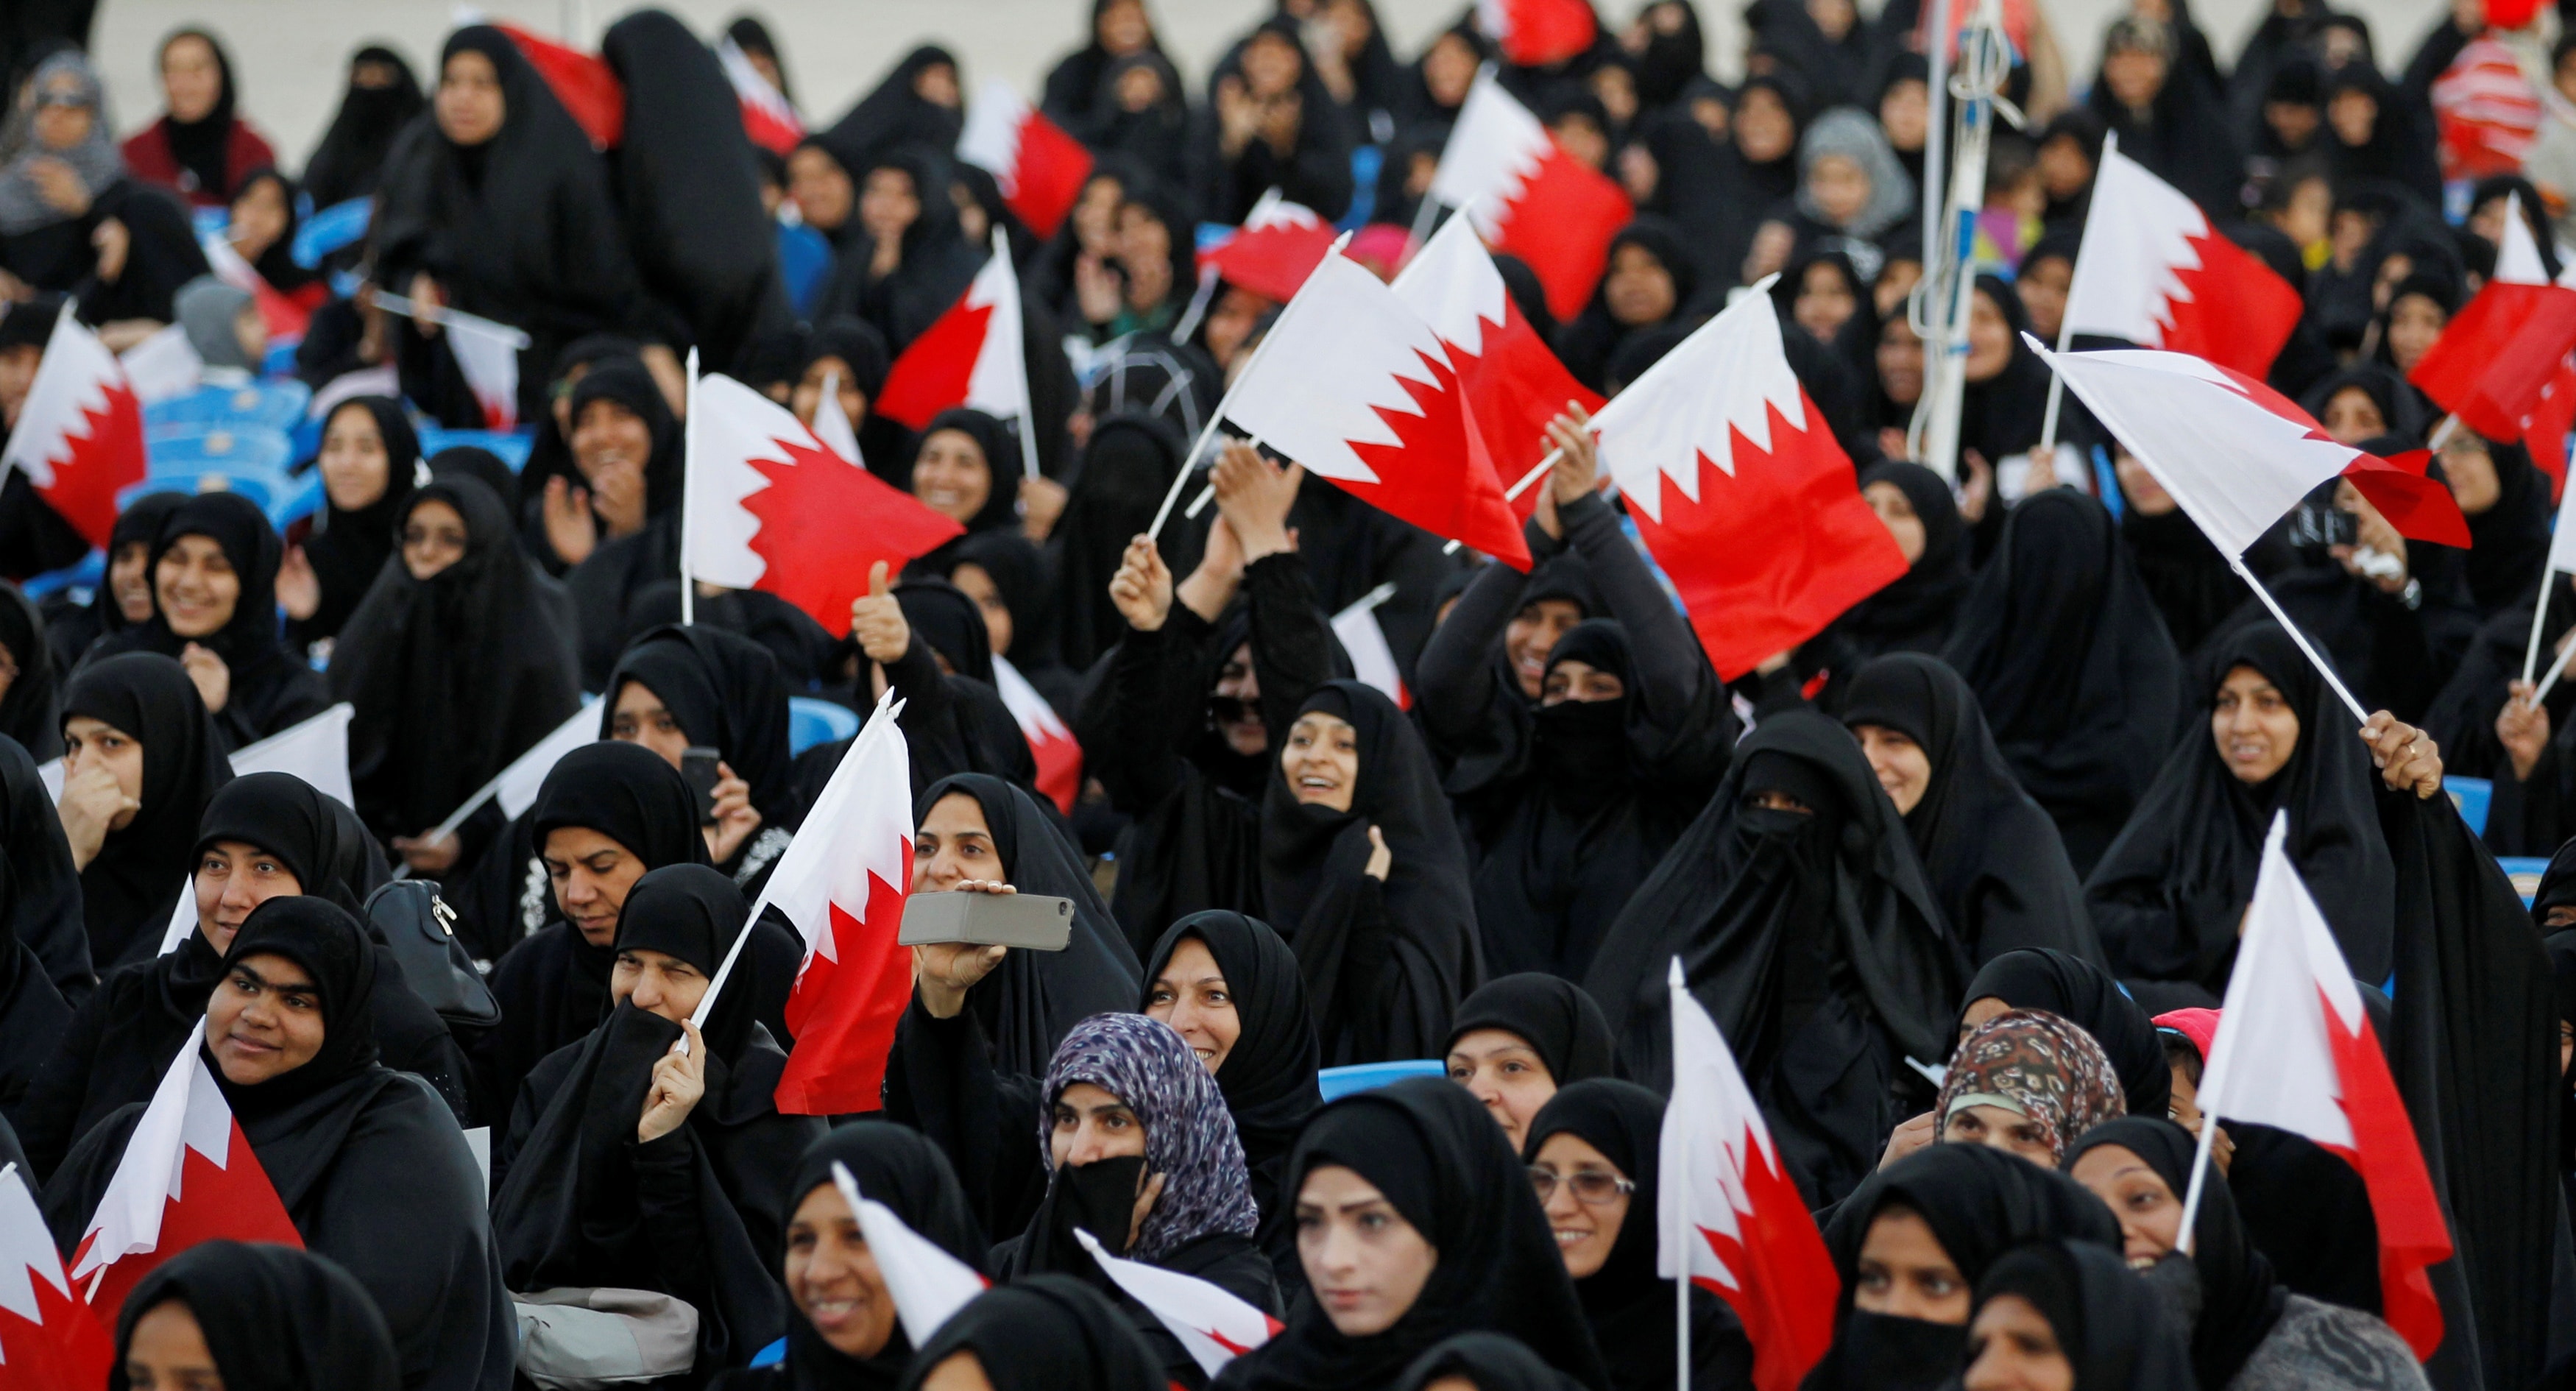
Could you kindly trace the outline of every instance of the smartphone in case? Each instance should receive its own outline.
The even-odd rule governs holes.
[[[720,780],[719,751],[711,746],[690,746],[684,750],[680,765],[680,772],[696,798],[701,825],[713,825],[717,819],[714,808],[717,784]]]
[[[993,945],[1052,952],[1067,949],[1074,906],[1070,899],[1032,894],[994,894],[961,891],[915,894],[908,898],[898,938],[900,945],[955,943]]]

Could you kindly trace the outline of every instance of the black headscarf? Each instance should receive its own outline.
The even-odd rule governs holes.
[[[2192,722],[2129,823],[2086,882],[2088,908],[2114,969],[2123,979],[2191,983],[2214,995],[2222,992],[2238,948],[2237,923],[2251,895],[2269,822],[2276,809],[2289,813],[2288,853],[2331,926],[2356,979],[2385,980],[2392,964],[2394,872],[2373,800],[2376,773],[2343,708],[2285,631],[2269,621],[2245,626],[2214,645],[2211,688],[2198,700]],[[2247,787],[2229,770],[2208,730],[2218,682],[2240,664],[2258,670],[2280,690],[2301,724],[2297,747],[2280,771],[2260,786]]]
[[[918,1391],[933,1370],[954,1355],[972,1355],[993,1391],[1160,1391],[1166,1381],[1160,1363],[1116,1305],[1081,1281],[1066,1275],[1041,1274],[987,1290],[949,1318],[914,1359],[901,1384],[904,1391]]]
[[[863,1199],[885,1205],[914,1232],[971,1267],[982,1268],[987,1242],[952,1169],[939,1147],[917,1131],[880,1120],[860,1120],[841,1125],[809,1145],[799,1159],[777,1226],[786,1233],[803,1201],[817,1189],[835,1182],[833,1166],[846,1165]],[[784,1378],[785,1391],[888,1391],[901,1380],[914,1351],[900,1320],[875,1358],[856,1360],[832,1348],[803,1315],[790,1308]]]
[[[1143,977],[1146,997],[1184,938],[1200,941],[1214,960],[1233,999],[1240,1032],[1215,1076],[1243,1147],[1255,1199],[1263,1213],[1265,1239],[1290,1230],[1291,1201],[1282,1201],[1280,1184],[1288,1151],[1309,1115],[1322,1104],[1316,1078],[1321,1062],[1304,980],[1295,957],[1281,937],[1259,919],[1226,910],[1207,910],[1178,919],[1155,945]]]
[[[814,312],[819,316],[857,315],[882,330],[891,350],[899,354],[957,301],[990,254],[988,248],[967,242],[948,190],[954,181],[953,164],[942,147],[916,143],[898,146],[851,166],[861,196],[874,173],[883,170],[901,173],[913,184],[920,210],[900,234],[900,264],[880,277],[873,272],[874,236],[853,216],[838,266]]]
[[[966,773],[943,778],[915,799],[916,824],[947,795],[964,794],[979,803],[1007,881],[1021,892],[1068,898],[1075,904],[1072,940],[1064,952],[1009,952],[1003,964],[968,992],[967,1003],[993,1047],[992,1066],[998,1071],[1043,1077],[1067,1029],[1093,1013],[1128,1010],[1140,996],[1139,972],[1132,949],[1100,897],[1077,853],[1027,791],[988,774]]]
[[[2348,389],[2358,389],[2370,398],[2377,407],[2385,433],[2400,436],[2411,444],[2423,440],[2425,424],[2421,399],[2410,384],[2391,367],[2366,360],[2347,367],[2312,385],[2300,399],[2300,406],[2322,422],[2332,399]]]
[[[2055,1241],[2030,1244],[2005,1255],[1977,1284],[1978,1311],[1998,1295],[2020,1295],[2047,1319],[2072,1370],[2076,1391],[2190,1391],[2195,1384],[2185,1335],[2168,1312],[2166,1303],[2116,1252],[2085,1243]]]
[[[167,35],[160,46],[156,68],[162,65],[172,44],[189,37],[204,42],[217,67],[219,86],[215,102],[206,114],[194,122],[181,121],[174,113],[165,113],[159,124],[165,133],[171,156],[185,174],[193,176],[193,192],[228,201],[233,191],[229,181],[229,158],[235,123],[235,86],[232,66],[224,47],[206,30],[188,27]]]
[[[469,478],[483,484],[515,515],[518,509],[520,491],[518,475],[494,453],[478,446],[460,445],[442,449],[427,458],[427,463],[433,479],[454,477]]]
[[[60,757],[64,751],[60,731],[59,682],[42,617],[16,585],[0,582],[0,649],[16,670],[0,700],[0,735],[15,740],[40,762]]]
[[[1865,657],[1893,651],[1936,652],[1948,638],[1957,613],[1971,586],[1968,537],[1949,483],[1927,467],[1910,461],[1892,460],[1873,465],[1859,477],[1862,488],[1884,481],[1903,492],[1926,533],[1924,550],[1903,575],[1847,610],[1834,629]]]
[[[1315,1168],[1345,1166],[1376,1188],[1437,1252],[1437,1263],[1409,1308],[1385,1331],[1356,1338],[1339,1333],[1317,1300],[1300,1299],[1282,1333],[1227,1366],[1218,1383],[1235,1391],[1283,1391],[1385,1386],[1430,1345],[1459,1333],[1483,1330],[1516,1336],[1556,1370],[1597,1391],[1610,1384],[1523,1165],[1480,1103],[1445,1078],[1415,1078],[1341,1100],[1315,1113],[1290,1160],[1287,1191],[1292,1197]]]
[[[2024,787],[2056,819],[2076,866],[2088,869],[2122,826],[2161,765],[2179,714],[2180,660],[2102,504],[2072,489],[2051,489],[2013,508],[1994,559],[1979,577],[1943,655],[1975,691],[2003,754]]]
[[[2480,441],[2489,455],[2499,490],[2496,501],[2484,512],[2466,518],[2473,542],[2463,561],[2471,596],[2482,614],[2491,614],[2531,592],[2535,576],[2542,574],[2555,518],[2548,478],[2535,467],[2526,448],[2517,442]]]
[[[924,69],[943,64],[962,74],[956,59],[946,48],[924,44],[907,53],[877,86],[817,138],[848,170],[864,171],[885,152],[915,144],[943,152],[953,147],[963,126],[959,111],[937,105],[916,93],[915,84]],[[926,214],[936,193],[944,204],[945,183],[920,189]]]
[[[66,676],[82,660],[91,644],[101,636],[122,632],[131,627],[111,585],[103,574],[89,605],[72,620],[57,612],[49,624],[59,667]],[[104,553],[110,562],[129,546],[140,544],[149,552],[170,515],[191,495],[177,492],[154,492],[135,498],[119,513]]]
[[[1921,799],[1902,817],[1953,931],[1976,960],[1987,961],[2018,948],[2049,946],[2098,962],[2102,954],[2085,913],[2080,879],[2067,859],[2057,828],[2020,784],[1988,730],[1984,713],[1964,680],[1937,658],[1906,652],[1881,657],[1860,668],[1844,689],[1840,718],[1847,727],[1875,725],[1901,732],[1923,750],[1931,771]]]
[[[1754,1094],[1775,1110],[1774,1134],[1812,1202],[1836,1199],[1871,1168],[1894,1116],[1887,1113],[1905,1054],[1924,1061],[1949,1055],[1949,1027],[1967,959],[1947,928],[1902,822],[1848,732],[1819,715],[1792,711],[1765,721],[1743,742],[1718,794],[1623,910],[1596,960],[1586,985],[1611,1022],[1623,1074],[1653,1086],[1671,1075],[1666,963],[1680,956],[1691,988],[1735,1047]],[[1810,1076],[1788,1062],[1796,1057],[1833,1057],[1850,1078]],[[1760,808],[1750,798],[1763,791],[1785,792],[1812,810],[1806,813]]]
[[[1164,417],[1132,412],[1107,415],[1096,423],[1084,453],[1082,469],[1051,538],[1060,577],[1055,596],[1060,653],[1065,664],[1083,671],[1126,635],[1127,626],[1108,596],[1108,583],[1122,563],[1125,546],[1150,523],[1160,499],[1179,470],[1188,445],[1178,426]]]
[[[1635,336],[1681,317],[1687,310],[1698,284],[1700,268],[1681,229],[1661,217],[1649,215],[1638,218],[1613,236],[1605,254],[1604,266],[1614,263],[1621,250],[1633,247],[1645,252],[1664,268],[1671,280],[1674,293],[1672,306],[1664,317],[1651,323],[1625,324],[1614,318],[1607,297],[1607,273],[1580,314],[1560,330],[1555,344],[1569,372],[1587,386],[1600,390],[1607,366],[1623,344]]]
[[[815,326],[805,343],[798,366],[798,376],[824,358],[837,358],[846,369],[844,385],[852,386],[867,397],[872,406],[882,388],[892,364],[884,336],[874,324],[847,315],[827,319]]]
[[[1659,1148],[1666,1099],[1634,1083],[1599,1076],[1562,1087],[1530,1121],[1522,1157],[1534,1164],[1549,1137],[1568,1132],[1590,1145],[1636,1186],[1628,1195],[1627,1215],[1605,1261],[1593,1275],[1574,1281],[1575,1292],[1610,1372],[1611,1385],[1621,1391],[1652,1391],[1674,1384],[1674,1298],[1670,1280],[1657,1276]],[[1724,1304],[1705,1289],[1692,1290],[1693,1387],[1710,1383],[1710,1373],[1734,1360],[1750,1363],[1744,1333]],[[1744,1384],[1750,1365],[1738,1365],[1733,1376],[1714,1384]]]
[[[699,832],[694,794],[665,759],[639,745],[604,740],[576,748],[560,759],[546,777],[529,814],[532,836],[540,850],[552,829],[578,826],[600,832],[652,867],[706,863],[706,845]]]
[[[1975,1283],[2006,1253],[2023,1242],[2071,1238],[2117,1254],[2123,1241],[2116,1219],[2100,1199],[2065,1175],[1985,1145],[1934,1144],[1870,1176],[1838,1207],[1824,1225],[1823,1235],[1841,1276],[1840,1320],[1833,1346],[1808,1383],[1822,1391],[1863,1391],[1864,1387],[1928,1391],[1953,1377],[1966,1344],[1967,1327],[1865,1312],[1853,1307],[1858,1261],[1873,1222],[1892,1203],[1920,1215],[1963,1278]]]
[[[679,426],[661,389],[638,359],[609,359],[594,365],[572,389],[570,415],[577,429],[583,410],[594,401],[609,400],[638,417],[647,427],[653,450],[646,466],[646,515],[658,516],[681,503],[682,464]]]
[[[412,835],[436,824],[487,781],[568,718],[580,703],[577,639],[545,599],[541,574],[519,548],[503,501],[473,477],[450,475],[416,491],[397,514],[401,526],[422,502],[437,501],[455,510],[466,526],[465,553],[426,581],[415,579],[399,555],[388,560],[343,630],[329,675],[336,695],[357,707],[350,731],[350,769],[360,811],[381,835]]]
[[[749,785],[750,800],[766,825],[791,829],[802,819],[788,746],[788,693],[774,657],[751,639],[711,627],[671,625],[655,628],[629,644],[609,680],[601,707],[603,739],[612,737],[616,702],[627,682],[640,684],[659,698],[676,719],[690,744],[717,748],[724,762]]]
[[[2162,1117],[2171,1101],[2171,1073],[2154,1022],[2099,966],[2061,951],[2023,948],[1994,957],[1974,977],[1961,997],[1962,1009],[1984,998],[1998,998],[2014,1009],[2039,1009],[2058,1015],[2091,1034],[2118,1073],[2128,1115]]]
[[[401,56],[388,48],[371,44],[361,48],[351,57],[352,78],[333,121],[304,167],[303,179],[317,209],[372,192],[396,137],[410,121],[428,107],[415,75]],[[366,63],[384,64],[394,70],[394,83],[380,88],[361,87],[354,80],[354,67]]]
[[[302,547],[320,585],[321,603],[313,616],[294,625],[297,635],[307,641],[339,633],[399,547],[399,533],[416,481],[416,466],[422,455],[418,438],[400,403],[387,396],[360,396],[333,407],[323,427],[349,410],[361,410],[373,419],[386,457],[386,485],[374,500],[354,510],[343,509],[324,492],[325,511]]]
[[[16,956],[16,965],[0,966],[0,982],[27,975],[45,978],[64,991],[85,991],[94,977],[81,907],[82,892],[53,796],[47,792],[33,760],[14,741],[0,735],[0,916],[8,922],[0,931],[0,962]],[[12,1033],[12,1041],[34,1053],[37,1065],[50,1055],[51,1033]],[[0,1001],[5,1001],[9,988],[0,985]]]
[[[1532,972],[1505,976],[1488,982],[1465,999],[1457,1008],[1443,1055],[1469,1032],[1481,1029],[1500,1030],[1520,1038],[1538,1054],[1559,1089],[1574,1082],[1611,1075],[1614,1042],[1598,1005],[1574,982],[1542,973]]]
[[[2272,1330],[2286,1307],[2289,1291],[2277,1282],[2271,1263],[2252,1243],[2240,1220],[2225,1174],[2212,1174],[2204,1184],[2193,1227],[2189,1258],[2199,1275],[2201,1303],[2190,1329],[2192,1367],[2201,1386],[2226,1386]],[[2187,1192],[2197,1144],[2191,1134],[2168,1119],[2133,1114],[2094,1127],[2068,1149],[2066,1163],[2070,1168],[2085,1152],[2106,1144],[2126,1148],[2156,1172],[2179,1203]]]
[[[1262,814],[1260,876],[1268,917],[1300,959],[1328,1065],[1422,1056],[1448,1035],[1452,1011],[1481,975],[1465,851],[1427,751],[1409,720],[1385,694],[1356,680],[1334,680],[1315,687],[1298,709],[1342,718],[1356,729],[1358,772],[1348,812],[1298,802],[1290,790],[1276,753],[1271,754]],[[1373,826],[1382,834],[1393,859],[1383,884],[1364,874]],[[1355,988],[1384,989],[1391,971],[1402,993],[1364,1008]]]
[[[326,1033],[319,1049],[308,1062],[257,1084],[234,1084],[210,1060],[208,1067],[237,1116],[247,1119],[277,1115],[375,1066],[378,1058],[374,1005],[380,985],[377,953],[355,916],[327,899],[301,894],[279,896],[261,902],[245,919],[223,959],[223,974],[229,974],[253,956],[280,956],[301,967],[314,986]]]
[[[358,848],[344,844],[340,805],[300,778],[285,772],[257,772],[232,779],[207,803],[194,846],[198,854],[224,840],[248,844],[279,860],[296,880],[302,895],[324,898],[353,913],[362,905],[356,888],[344,877],[343,866]]]
[[[972,407],[958,406],[939,412],[924,428],[915,444],[915,464],[921,444],[942,430],[956,430],[973,439],[984,457],[989,479],[988,494],[978,511],[965,523],[970,534],[1017,524],[1018,483],[1022,475],[1021,456],[1010,427],[992,415]],[[908,467],[904,486],[910,491],[912,484]]]
[[[147,957],[156,949],[176,898],[173,886],[189,878],[200,818],[214,793],[233,778],[225,746],[190,677],[175,659],[155,653],[131,653],[97,660],[76,673],[65,693],[63,717],[89,716],[127,734],[144,746],[140,809],[125,828],[108,832],[97,855],[81,871],[80,880],[91,960],[100,969]]]
[[[2029,328],[2028,315],[2012,284],[1992,274],[1980,274],[1976,281],[1976,291],[1996,306],[2006,321],[2010,356],[1998,374],[1982,382],[1968,382],[1963,390],[1959,436],[1960,449],[1977,449],[1991,466],[2010,455],[2022,453],[2040,441],[2050,372],[2020,338]]]
[[[108,1391],[130,1391],[126,1357],[140,1318],[166,1303],[178,1303],[192,1315],[226,1391],[398,1391],[402,1374],[385,1320],[366,1290],[339,1264],[298,1248],[215,1239],[188,1248],[142,1277],[128,1297],[116,1323],[116,1358],[109,1368]]]
[[[986,571],[1011,617],[1012,635],[1007,658],[1024,674],[1051,672],[1058,668],[1052,623],[1055,588],[1044,555],[1016,528],[997,528],[960,537],[943,549],[943,577],[950,577],[960,565],[973,564]]]

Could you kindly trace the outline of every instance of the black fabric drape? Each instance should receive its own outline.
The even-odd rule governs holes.
[[[1934,652],[1941,650],[1971,586],[1968,537],[1949,483],[1931,470],[1912,461],[1890,460],[1870,466],[1859,478],[1863,490],[1881,482],[1900,490],[1924,529],[1924,551],[1910,563],[1906,574],[1849,608],[1835,623],[1828,636],[1850,645],[1856,657],[1865,658],[1895,651]]]
[[[12,792],[0,809],[0,830],[6,830],[10,857],[0,861],[0,1112],[15,1112],[71,1019],[71,1011],[29,939],[78,946],[82,940],[75,920],[62,912],[61,888],[70,882],[68,853],[48,807],[21,807],[16,788],[37,784],[34,768],[14,742],[0,736],[0,779]],[[21,854],[41,864],[59,858],[58,877],[33,877],[22,894],[16,865]],[[75,983],[85,997],[90,981],[85,968]]]
[[[319,587],[320,602],[312,617],[287,622],[287,638],[298,647],[338,635],[369,593],[390,557],[395,555],[422,453],[418,438],[400,402],[388,396],[360,396],[334,406],[324,422],[326,436],[332,422],[354,411],[372,419],[385,456],[385,486],[374,500],[357,509],[343,509],[324,492],[324,511],[301,546]]]
[[[2100,965],[2052,949],[2021,949],[1992,958],[1972,979],[1961,997],[1962,1013],[1981,999],[1994,998],[2013,1008],[2050,1011],[2083,1029],[2095,1039],[2117,1072],[2129,1116],[2159,1117],[2165,1113],[2171,1101],[2171,1072],[2153,1021]]]
[[[861,175],[879,155],[910,144],[944,152],[952,148],[963,126],[960,114],[921,95],[916,88],[923,71],[939,65],[957,71],[957,62],[947,49],[925,44],[912,50],[854,107],[816,137],[844,167]]]
[[[1479,1030],[1499,1030],[1519,1038],[1539,1056],[1555,1086],[1612,1075],[1614,1042],[1598,1005],[1572,981],[1540,972],[1506,975],[1487,982],[1459,1004],[1441,1053],[1446,1056],[1464,1036]]]
[[[15,585],[0,583],[0,654],[16,669],[0,699],[0,735],[15,741],[40,762],[60,757],[63,752],[60,723],[60,682],[47,638],[46,626],[37,609]]]
[[[680,725],[690,744],[715,747],[727,766],[748,784],[752,806],[761,813],[763,829],[792,831],[802,822],[803,804],[796,791],[788,742],[788,688],[771,653],[751,639],[708,627],[673,625],[654,628],[628,645],[606,684],[602,707],[602,739],[613,737],[616,702],[628,682],[638,684],[658,697]]]
[[[408,63],[390,48],[370,44],[355,51],[350,61],[353,75],[330,126],[304,166],[301,178],[317,209],[371,193],[380,180],[382,168],[395,141],[407,124],[427,108],[427,101]],[[353,79],[358,64],[380,64],[392,69],[393,81],[384,87],[362,86]]]
[[[108,1391],[131,1391],[126,1360],[139,1319],[164,1303],[177,1303],[192,1315],[227,1391],[398,1391],[402,1383],[390,1332],[366,1291],[344,1268],[326,1258],[282,1246],[215,1240],[188,1248],[138,1281],[116,1323],[117,1356],[109,1371]]]
[[[0,735],[0,856],[0,873],[5,873],[11,931],[21,949],[33,955],[37,968],[73,1005],[88,997],[98,974],[92,962],[84,912],[84,883],[72,865],[70,851],[54,801],[40,779],[35,761],[14,741]]]
[[[2195,1384],[2184,1322],[2120,1254],[2086,1242],[2048,1241],[2024,1246],[2006,1255],[1978,1282],[1978,1309],[2002,1294],[2018,1295],[2047,1319],[2078,1386],[2116,1391],[2191,1391]]]
[[[1149,1348],[1107,1299],[1083,1283],[1063,1275],[1040,1275],[986,1291],[951,1317],[917,1355],[900,1385],[902,1391],[917,1391],[931,1372],[957,1354],[971,1356],[994,1391],[1159,1391],[1164,1372]]]
[[[157,948],[181,883],[190,876],[199,820],[209,800],[232,776],[225,742],[205,710],[194,683],[176,660],[156,653],[131,653],[94,659],[75,674],[64,696],[64,718],[83,716],[103,722],[143,745],[144,774],[137,798],[143,805],[123,829],[108,831],[96,856],[79,872],[91,963],[99,970],[146,959]]]

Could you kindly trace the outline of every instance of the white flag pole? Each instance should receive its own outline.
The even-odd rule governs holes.
[[[2567,667],[2571,656],[2576,656],[2576,642],[2572,642],[2559,650],[2532,696],[2531,705],[2536,708],[2544,703],[2556,683]]]
[[[690,535],[690,479],[697,471],[695,443],[698,427],[696,400],[699,371],[699,351],[693,345],[686,362],[687,384],[685,396],[683,488],[680,528],[680,595],[681,621],[684,626],[694,625],[694,584],[689,547]]]
[[[1013,370],[1019,375],[1021,412],[1018,419],[1018,432],[1026,479],[1035,479],[1041,475],[1034,439],[1036,426],[1034,400],[1028,377],[1025,338],[1025,318],[1013,327],[1013,338],[1021,343],[1020,351],[1014,355]],[[1006,268],[1011,266],[1009,244],[1005,230],[998,224],[991,229],[992,255]],[[1015,280],[1011,304],[1016,314],[1021,309]]]
[[[2241,556],[2230,556],[2230,564],[2308,658],[2331,688],[2358,720],[2366,724],[2370,715],[2342,682],[2332,668],[2311,644],[2307,637],[2260,581],[2246,566]]]
[[[2194,1222],[2203,1193],[2219,1123],[2216,1112],[2204,1108],[2201,1113],[2201,1123],[2179,1225],[2177,1248],[2186,1258],[2192,1254]],[[2200,1093],[2200,1100],[2210,1100],[2207,1093]]]
[[[2528,636],[2525,659],[2522,668],[2522,681],[2527,684],[2532,680],[2546,616],[2552,597],[2550,581],[2555,573],[2545,565],[2543,579]]]

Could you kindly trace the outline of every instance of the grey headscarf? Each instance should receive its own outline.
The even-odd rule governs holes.
[[[252,293],[230,285],[210,274],[197,277],[180,288],[174,299],[174,312],[190,344],[206,366],[252,370],[259,366],[246,356],[234,327],[239,312],[255,303]]]
[[[1803,134],[1798,154],[1800,185],[1796,200],[1798,208],[1810,218],[1831,224],[1808,188],[1807,180],[1817,159],[1829,155],[1842,155],[1858,163],[1871,181],[1871,198],[1858,217],[1838,230],[1853,238],[1873,238],[1902,222],[1913,209],[1915,198],[1914,182],[1899,163],[1885,135],[1875,120],[1854,107],[1837,107],[1816,118]]]
[[[0,138],[0,148],[11,152],[5,168],[0,168],[0,235],[17,235],[70,219],[44,197],[31,171],[31,162],[42,157],[61,160],[74,170],[93,199],[124,173],[122,161],[113,139],[103,86],[84,55],[76,51],[65,51],[48,58],[37,67],[26,90],[39,94],[60,75],[69,74],[78,84],[81,101],[92,112],[91,132],[79,145],[67,150],[50,150],[34,137],[35,108],[31,105],[10,109],[7,135]]]
[[[1186,1042],[1166,1024],[1141,1014],[1105,1013],[1087,1017],[1066,1034],[1044,1078],[1038,1140],[1052,1167],[1052,1107],[1065,1089],[1078,1081],[1098,1086],[1126,1104],[1145,1127],[1147,1172],[1166,1174],[1166,1186],[1145,1221],[1131,1256],[1150,1262],[1205,1234],[1222,1231],[1250,1237],[1259,1222],[1241,1144],[1221,1091]]]

